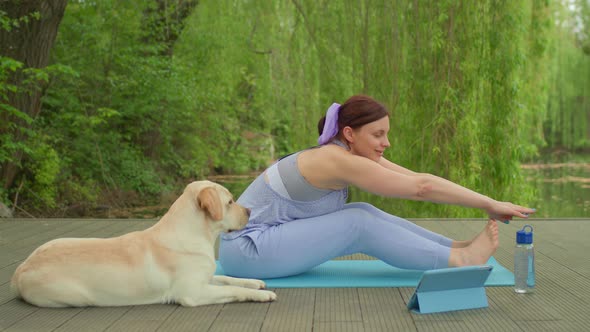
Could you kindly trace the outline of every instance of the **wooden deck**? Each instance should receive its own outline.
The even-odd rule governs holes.
[[[48,309],[37,308],[14,298],[10,292],[9,281],[17,265],[31,253],[34,248],[51,239],[61,237],[109,237],[149,227],[155,220],[0,219],[0,331],[234,331],[466,331],[590,331],[590,219],[530,220],[535,229],[537,288],[534,294],[516,295],[510,287],[487,287],[489,308],[428,315],[412,314],[405,307],[413,289],[409,288],[285,289],[276,289],[278,300],[271,303],[238,303],[188,308],[172,305],[156,305],[127,307]],[[470,238],[484,226],[485,220],[414,220],[419,225],[454,238]],[[509,225],[500,224],[501,244],[495,258],[512,271],[515,231],[525,223],[519,220]],[[368,258],[356,254],[345,259]]]

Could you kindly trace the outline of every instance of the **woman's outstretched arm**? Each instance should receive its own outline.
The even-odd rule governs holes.
[[[334,175],[346,182],[367,191],[384,196],[404,198],[414,200],[457,205],[485,210],[492,218],[502,220],[510,219],[514,216],[526,218],[528,214],[535,213],[532,209],[506,202],[500,202],[459,185],[443,178],[429,174],[413,172],[390,162],[381,161],[377,163],[366,158],[349,154],[336,154],[334,158]]]

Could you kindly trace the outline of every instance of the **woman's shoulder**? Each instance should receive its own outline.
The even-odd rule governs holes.
[[[309,174],[310,172],[323,174],[329,178],[342,178],[342,172],[359,167],[358,166],[369,160],[358,156],[345,149],[336,145],[331,144],[329,145],[322,146],[315,149],[306,151],[301,153],[297,159],[297,163],[302,174],[305,173]]]
[[[351,156],[350,152],[344,148],[334,144],[328,144],[305,150],[299,152],[299,159],[306,158],[320,162],[326,162],[332,160],[336,161]]]
[[[345,158],[350,155],[349,151],[332,144],[318,147],[314,149],[304,151],[300,153],[297,159],[298,168],[301,174],[309,183],[318,188],[324,189],[337,190],[344,188],[347,184],[342,179],[338,165],[342,163]]]

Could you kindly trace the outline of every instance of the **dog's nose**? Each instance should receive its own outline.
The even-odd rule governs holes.
[[[251,214],[251,209],[250,208],[246,208],[246,212],[249,217]]]

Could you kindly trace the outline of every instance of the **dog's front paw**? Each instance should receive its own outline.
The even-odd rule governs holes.
[[[243,287],[249,288],[252,289],[265,289],[266,287],[266,285],[264,281],[255,279],[243,279]]]
[[[256,300],[260,302],[268,302],[275,301],[277,297],[277,296],[274,292],[266,290],[261,290],[256,293],[258,293],[258,297]]]

